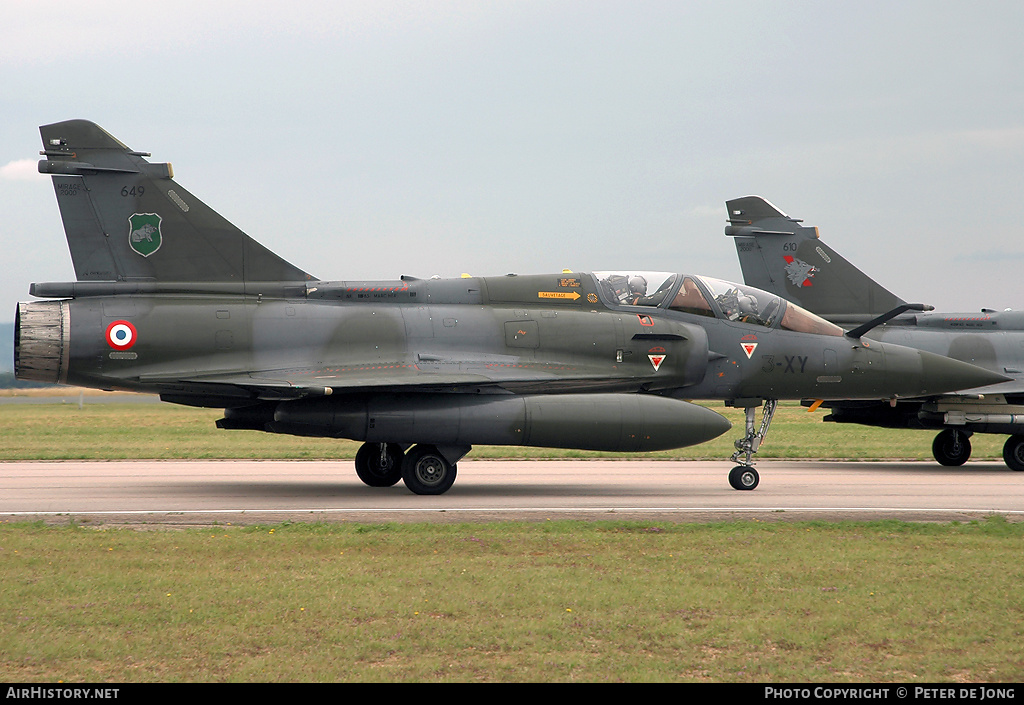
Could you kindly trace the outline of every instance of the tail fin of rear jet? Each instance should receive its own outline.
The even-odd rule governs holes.
[[[170,164],[147,162],[147,154],[132,150],[94,123],[80,119],[40,126],[45,158],[39,162],[39,172],[51,174],[77,279],[81,281],[94,280],[204,282],[301,281],[313,278],[252,239],[174,181]]]
[[[820,239],[817,228],[801,225],[802,221],[790,217],[758,195],[726,201],[729,221],[724,233],[734,238],[745,283],[782,296],[823,317],[839,323],[866,320],[887,312],[905,302],[873,280],[833,250]]]

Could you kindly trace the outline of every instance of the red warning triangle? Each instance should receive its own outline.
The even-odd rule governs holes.
[[[659,370],[660,366],[666,357],[663,353],[658,355],[648,355],[649,358],[653,366],[655,371]]]
[[[741,346],[749,360],[756,348],[758,344],[756,343],[741,342]]]

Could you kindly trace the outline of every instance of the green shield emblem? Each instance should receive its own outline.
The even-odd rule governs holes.
[[[140,214],[136,213],[129,217],[129,245],[136,252],[144,257],[148,257],[159,249],[162,243],[162,238],[160,228],[162,217],[153,213]]]

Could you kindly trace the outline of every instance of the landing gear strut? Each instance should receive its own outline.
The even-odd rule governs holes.
[[[739,463],[729,474],[730,485],[736,490],[753,490],[759,484],[759,475],[753,467],[752,457],[757,451],[765,437],[777,407],[777,400],[768,399],[764,401],[764,409],[760,426],[755,432],[755,424],[756,406],[745,406],[745,427],[746,433],[743,439],[735,441],[736,452],[732,456],[733,462]]]

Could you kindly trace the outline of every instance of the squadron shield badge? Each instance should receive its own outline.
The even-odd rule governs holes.
[[[129,244],[132,249],[143,257],[148,257],[158,250],[162,243],[162,238],[160,226],[163,217],[154,213],[146,213],[142,214],[134,213],[129,218]]]
[[[798,286],[808,287],[812,286],[812,280],[819,269],[800,259],[788,255],[783,257],[786,262],[785,271],[789,280],[793,285]]]

